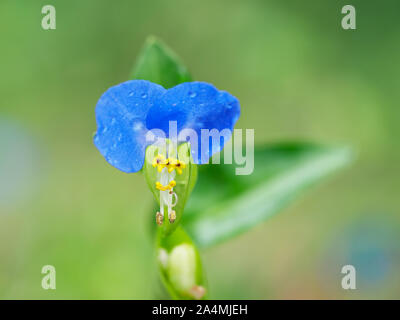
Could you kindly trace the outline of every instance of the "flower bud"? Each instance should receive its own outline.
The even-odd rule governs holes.
[[[170,292],[171,295],[177,299],[195,299],[197,300],[204,299],[206,294],[206,290],[204,286],[204,280],[201,262],[199,254],[196,248],[182,228],[180,226],[171,237],[163,238],[160,243],[161,245],[158,250],[158,260],[162,277],[167,288]]]

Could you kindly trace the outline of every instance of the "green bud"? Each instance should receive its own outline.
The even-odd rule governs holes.
[[[201,260],[197,249],[183,229],[179,227],[170,238],[160,238],[158,250],[158,260],[163,281],[171,295],[177,299],[193,299],[197,300],[204,299],[206,295],[206,290],[204,284],[204,278],[202,272]]]
[[[178,291],[182,292],[189,291],[192,287],[196,285],[196,253],[194,247],[188,244],[182,244],[177,246],[170,252],[167,265],[167,271],[168,277],[171,282]]]

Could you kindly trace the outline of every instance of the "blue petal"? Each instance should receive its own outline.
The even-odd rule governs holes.
[[[176,86],[168,90],[164,95],[160,104],[149,110],[146,122],[147,129],[162,129],[169,137],[169,121],[177,121],[178,134],[183,129],[192,129],[197,133],[198,141],[198,153],[192,153],[194,162],[198,164],[207,163],[209,157],[222,149],[226,141],[222,138],[217,145],[212,145],[210,137],[208,150],[201,150],[201,129],[216,129],[220,131],[228,128],[231,132],[240,115],[240,108],[238,99],[224,91],[220,91],[210,84],[202,82],[187,82]]]
[[[120,170],[128,173],[138,171],[142,168],[144,161],[146,144],[145,135],[147,131],[145,121],[148,111],[160,98],[167,91],[162,86],[143,80],[132,80],[120,84],[110,88],[101,96],[96,106],[96,111],[97,131],[94,137],[94,144],[109,163]]]

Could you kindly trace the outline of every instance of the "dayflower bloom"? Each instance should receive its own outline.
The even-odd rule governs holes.
[[[94,144],[109,163],[121,171],[129,173],[141,170],[145,160],[146,149],[152,142],[145,137],[150,130],[157,135],[160,131],[164,134],[163,138],[171,138],[169,130],[171,121],[176,124],[177,143],[187,142],[187,136],[181,137],[180,133],[188,129],[196,133],[196,140],[197,150],[190,153],[195,164],[207,163],[209,158],[215,153],[221,151],[226,141],[221,138],[217,144],[209,138],[209,142],[207,150],[202,150],[201,134],[203,129],[222,131],[226,129],[232,130],[240,114],[239,101],[232,95],[224,91],[220,91],[210,84],[202,82],[189,82],[180,84],[168,90],[157,84],[143,80],[131,80],[109,88],[101,97],[97,103],[96,110],[97,131],[94,136]],[[172,197],[174,196],[177,203],[177,195],[172,192],[175,184],[175,171],[179,176],[185,168],[186,163],[169,155],[164,156],[159,154],[149,160],[159,175],[159,179],[156,183],[156,187],[160,192],[160,220],[163,216],[163,204],[167,204],[170,221],[174,220]]]

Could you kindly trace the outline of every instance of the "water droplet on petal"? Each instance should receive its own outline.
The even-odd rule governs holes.
[[[141,96],[141,98],[146,99],[147,98],[147,94],[143,93]]]
[[[112,118],[111,123],[111,125],[115,125],[116,121],[116,119],[114,118]]]
[[[132,127],[134,131],[139,131],[143,129],[144,127],[143,123],[140,121],[135,121],[134,120],[133,125]]]
[[[127,95],[130,97],[134,95],[134,91],[132,91]]]
[[[197,95],[197,93],[195,92],[189,92],[189,97],[191,98],[195,98]]]

